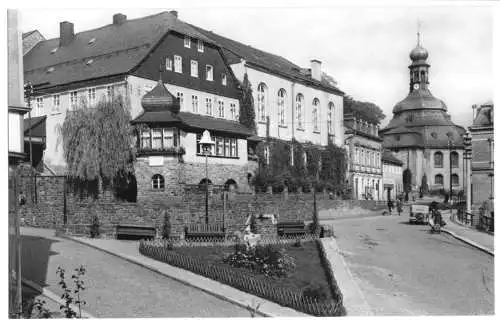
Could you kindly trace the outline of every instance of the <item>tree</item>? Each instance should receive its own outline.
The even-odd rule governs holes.
[[[120,95],[108,100],[100,100],[95,107],[90,107],[86,100],[82,100],[75,110],[67,113],[62,125],[57,128],[63,145],[63,153],[67,166],[67,176],[77,182],[88,182],[97,181],[104,188],[121,186],[129,182],[130,174],[133,174],[133,167],[134,153],[132,149],[132,140],[133,130],[130,124],[129,102]]]
[[[344,113],[347,114],[352,113],[356,116],[358,116],[363,119],[371,123],[378,124],[386,117],[381,108],[373,103],[354,100],[352,97],[346,95],[344,98]]]
[[[240,109],[239,122],[255,132],[256,130],[255,118],[254,101],[253,97],[251,84],[248,78],[247,72],[245,73],[243,83],[241,84],[241,88]]]
[[[411,170],[407,168],[403,172],[403,189],[405,193],[405,201],[408,201],[408,195],[410,191],[411,193],[412,187],[412,174]]]
[[[327,146],[322,152],[321,157],[321,163],[320,178],[330,190],[335,191],[342,191],[345,187],[345,183],[347,167],[347,155],[345,149],[335,146],[330,140]]]

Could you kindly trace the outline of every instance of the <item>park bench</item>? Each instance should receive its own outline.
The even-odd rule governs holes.
[[[289,221],[285,222],[278,222],[277,225],[278,236],[297,235],[302,235],[307,233],[307,230],[304,222],[302,221]]]
[[[156,235],[156,229],[151,226],[140,225],[124,224],[120,224],[116,226],[116,233],[117,239],[128,237],[126,238],[139,238],[154,239]]]
[[[200,239],[225,239],[225,231],[220,223],[208,224],[191,223],[185,227],[185,240]]]

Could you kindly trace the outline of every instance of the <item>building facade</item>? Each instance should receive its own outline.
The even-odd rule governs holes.
[[[382,169],[383,177],[383,193],[382,195],[384,200],[393,200],[403,192],[403,162],[396,158],[393,154],[388,151],[384,151],[382,155],[383,171]]]
[[[433,96],[429,89],[429,70],[430,66],[427,62],[428,52],[420,44],[420,36],[418,36],[418,44],[410,53],[411,63],[409,67],[410,72],[409,93],[404,100],[396,104],[393,110],[393,117],[389,124],[379,132],[383,138],[383,147],[391,151],[397,158],[403,162],[403,168],[411,170],[413,190],[418,190],[426,176],[428,180],[428,185],[431,190],[437,190],[441,189],[450,190],[450,180],[453,192],[463,189],[463,137],[465,129],[453,123],[449,114],[446,104]]]
[[[473,125],[468,128],[471,134],[472,142],[471,193],[472,191],[472,209],[476,210],[481,206],[483,202],[494,199],[494,125],[493,102],[488,102],[474,108],[474,118]]]
[[[246,73],[252,86],[252,91],[254,99],[257,133],[257,137],[269,137],[287,141],[294,139],[302,143],[308,142],[320,146],[326,146],[330,140],[339,147],[343,147],[343,92],[339,90],[329,76],[324,73],[321,68],[322,63],[318,60],[311,60],[311,68],[302,68],[284,58],[255,48],[202,29],[196,29],[221,46],[227,61],[236,77],[242,82]]]
[[[378,135],[378,126],[356,118],[351,115],[344,116],[345,138],[345,145],[347,149],[348,157],[348,164],[347,185],[351,191],[353,199],[366,199],[383,200],[382,171],[382,140]]]

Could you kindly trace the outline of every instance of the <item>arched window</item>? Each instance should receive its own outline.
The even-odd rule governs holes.
[[[320,103],[319,99],[315,98],[313,101],[312,117],[313,125],[313,131],[318,132],[319,132],[319,113]]]
[[[451,162],[452,168],[458,168],[459,166],[459,155],[458,153],[454,151],[455,152],[451,152]]]
[[[359,163],[360,158],[359,155],[359,150],[356,146],[355,151],[355,162],[358,163]]]
[[[260,83],[257,89],[257,120],[261,122],[266,122],[267,98],[267,87],[264,83]]]
[[[443,166],[443,156],[442,152],[439,152],[439,151],[434,154],[434,167],[437,168],[442,168]]]
[[[156,174],[152,176],[152,188],[155,189],[164,189],[164,185],[165,185],[164,181],[164,177],[163,176],[159,174]]]
[[[327,118],[327,128],[328,134],[333,134],[333,121],[334,105],[331,101],[328,105]]]
[[[421,71],[420,74],[421,72],[421,77],[420,78],[421,82],[425,82],[426,81],[425,78],[425,71]]]
[[[459,178],[458,174],[452,174],[451,180],[452,182],[452,186],[458,186],[459,184]]]
[[[296,109],[297,127],[298,129],[302,129],[304,128],[303,109],[304,98],[302,94],[298,94],[296,98]]]
[[[278,108],[278,112],[279,124],[283,126],[286,124],[285,116],[286,102],[286,92],[284,89],[280,89],[278,92],[278,98],[277,102]]]
[[[441,174],[437,174],[436,176],[435,174],[435,178],[434,181],[435,185],[443,185],[443,175]]]

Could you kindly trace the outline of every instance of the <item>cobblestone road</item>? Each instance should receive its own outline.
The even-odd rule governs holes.
[[[56,272],[58,266],[65,267],[69,278],[73,269],[80,265],[84,265],[87,270],[84,280],[87,288],[82,295],[87,302],[85,310],[96,317],[118,318],[153,317],[250,317],[249,312],[245,309],[183,284],[121,259],[85,246],[78,243],[56,238],[51,230],[37,230],[23,228],[23,277],[46,286],[56,294],[60,294]]]

